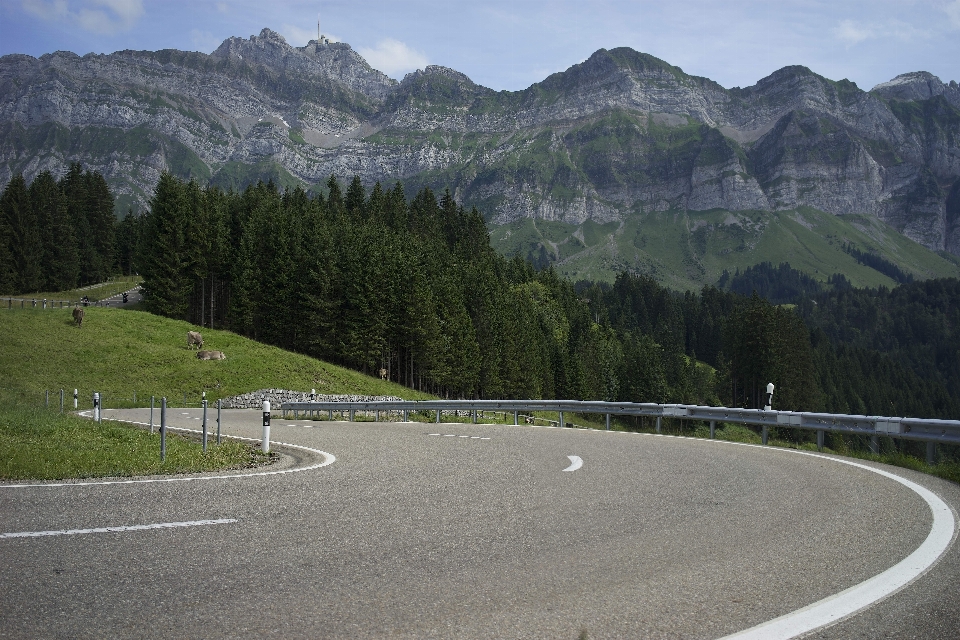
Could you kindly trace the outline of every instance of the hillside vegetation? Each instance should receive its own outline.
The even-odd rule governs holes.
[[[895,286],[897,282],[885,274],[860,262],[848,248],[870,255],[880,255],[917,279],[960,276],[960,260],[949,254],[937,254],[912,241],[874,216],[856,215],[837,216],[807,207],[786,211],[682,211],[654,212],[631,217],[622,222],[600,224],[589,220],[579,225],[530,218],[491,227],[491,246],[507,256],[518,255],[540,266],[552,264],[559,274],[570,279],[612,283],[618,274],[627,271],[648,275],[671,289],[697,291],[705,285],[718,283],[725,271],[732,273],[762,262],[785,263],[825,284],[831,274],[842,273],[854,287]]]
[[[209,401],[266,387],[308,391],[312,388],[323,394],[393,395],[409,399],[426,398],[422,394],[302,355],[291,353],[225,331],[203,329],[204,347],[223,351],[228,359],[220,361],[200,361],[186,345],[186,331],[198,329],[191,324],[138,311],[87,307],[82,329],[73,324],[70,310],[0,309],[0,387],[34,395],[39,399],[44,390],[51,390],[51,404],[58,403],[61,387],[69,395],[78,387],[83,407],[89,407],[93,391],[103,394],[106,406],[130,406],[135,392],[139,404],[149,403],[149,396],[167,396],[171,402],[181,403],[185,393],[189,404],[197,404],[204,390]]]

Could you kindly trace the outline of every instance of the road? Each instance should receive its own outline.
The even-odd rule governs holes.
[[[901,562],[928,539],[934,519],[929,505],[912,489],[862,468],[784,450],[660,436],[502,425],[312,422],[274,419],[271,439],[318,450],[288,449],[280,474],[164,482],[18,487],[0,485],[1,533],[88,532],[0,539],[0,637],[141,638],[718,638],[753,627],[853,587]],[[960,624],[960,550],[952,543],[937,563],[904,589],[838,624],[813,632],[814,638],[955,638]],[[914,472],[865,463],[894,473],[933,491],[957,513],[959,486]],[[259,411],[224,411],[225,433],[259,438]],[[198,429],[199,409],[169,409],[170,424]],[[145,410],[117,410],[104,414],[145,421]]]

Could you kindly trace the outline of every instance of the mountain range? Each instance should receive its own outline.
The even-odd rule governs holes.
[[[238,190],[259,179],[319,189],[332,173],[347,181],[356,174],[365,183],[403,181],[408,194],[421,187],[450,190],[458,201],[481,210],[491,226],[493,242],[502,250],[569,266],[568,275],[606,278],[619,269],[646,271],[680,270],[677,286],[715,281],[724,262],[709,258],[753,250],[774,224],[831,228],[838,246],[848,242],[904,265],[905,252],[897,233],[935,253],[905,264],[920,277],[960,272],[960,87],[925,72],[905,73],[866,92],[848,80],[831,81],[802,66],[785,67],[747,88],[728,88],[630,48],[600,49],[583,62],[518,92],[494,91],[447,67],[429,66],[397,81],[370,67],[348,44],[321,39],[293,48],[278,34],[266,28],[256,37],[227,39],[211,54],[170,50],[78,55],[61,51],[36,58],[19,54],[0,57],[0,186],[21,172],[28,180],[45,169],[60,175],[75,160],[104,174],[118,196],[119,212],[144,209],[162,171]],[[668,266],[646,246],[664,242],[644,230],[671,219],[686,256],[679,267]],[[824,214],[847,226],[831,227]]]

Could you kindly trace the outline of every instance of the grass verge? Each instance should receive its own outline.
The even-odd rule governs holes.
[[[201,443],[192,437],[167,432],[166,459],[161,463],[159,435],[130,425],[107,421],[100,424],[76,416],[42,408],[26,406],[5,393],[0,395],[0,480],[48,480],[192,473],[259,466],[271,460],[254,445],[226,438],[220,445],[208,441],[208,451],[203,452]]]

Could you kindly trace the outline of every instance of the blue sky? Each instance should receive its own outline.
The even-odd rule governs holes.
[[[0,0],[0,54],[24,53],[36,56],[57,50],[106,53],[122,49],[177,49],[210,52],[229,36],[250,37],[266,26],[284,35],[289,43],[301,46],[316,35],[318,13],[324,35],[350,44],[375,67],[396,78],[431,63],[451,67],[494,89],[518,90],[585,59],[597,49],[627,46],[656,56],[692,74],[709,77],[726,87],[751,85],[782,66],[802,64],[833,80],[848,78],[866,90],[905,71],[930,71],[945,81],[960,80],[960,0],[728,0],[724,3],[705,0],[477,0],[473,1],[445,0],[321,0]]]

